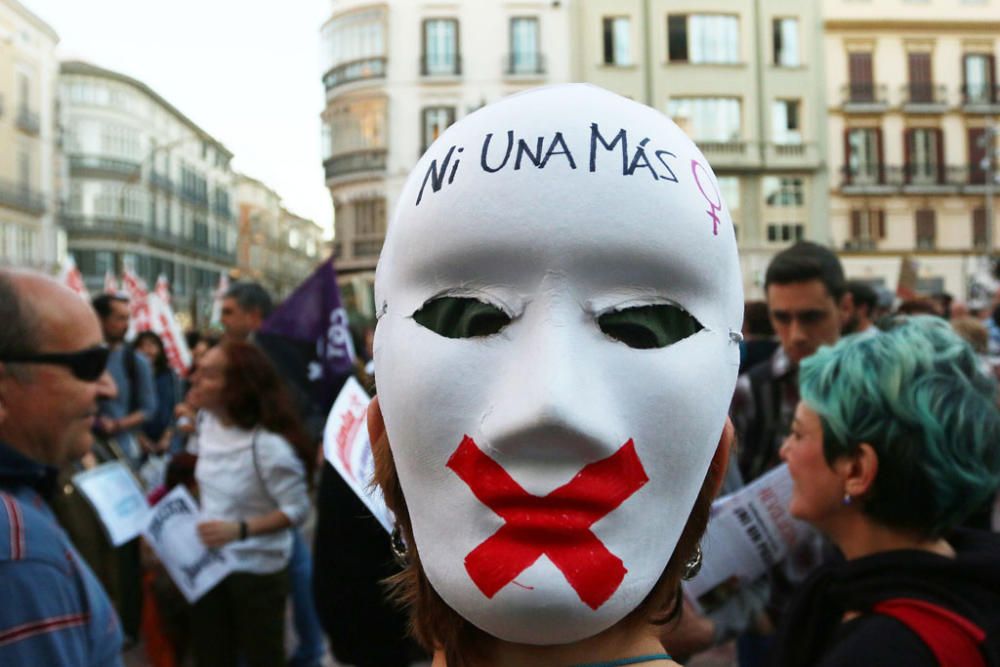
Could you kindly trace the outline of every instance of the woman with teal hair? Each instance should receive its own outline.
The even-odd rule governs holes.
[[[904,665],[908,667],[1000,665],[1000,535],[958,528],[965,517],[988,501],[1000,486],[1000,423],[995,382],[983,374],[974,351],[939,318],[915,317],[895,322],[886,332],[849,337],[800,363],[800,398],[791,432],[780,450],[794,483],[790,512],[824,532],[839,548],[845,560],[826,565],[809,580],[790,609],[776,648],[775,664],[783,667]]]

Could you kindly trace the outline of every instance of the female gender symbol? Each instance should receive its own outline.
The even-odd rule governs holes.
[[[713,231],[714,235],[718,236],[718,228],[720,221],[718,214],[722,209],[722,199],[718,189],[714,182],[703,165],[696,160],[692,160],[691,165],[692,173],[696,183],[703,197],[704,197],[710,208],[706,211],[713,221]],[[716,199],[714,202],[706,192],[699,175],[699,170],[704,174],[716,195]]]

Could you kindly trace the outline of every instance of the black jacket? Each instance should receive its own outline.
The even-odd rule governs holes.
[[[901,622],[891,617],[869,612],[876,603],[893,598],[914,598],[937,604],[966,618],[987,632],[982,651],[988,667],[1000,667],[1000,535],[961,528],[947,538],[957,553],[954,560],[918,550],[897,550],[848,561],[840,561],[821,568],[809,579],[793,602],[779,633],[772,663],[775,667],[871,667],[904,664],[908,667],[937,667],[938,663],[922,640]],[[851,611],[861,612],[861,616],[845,623],[841,622],[844,614]]]

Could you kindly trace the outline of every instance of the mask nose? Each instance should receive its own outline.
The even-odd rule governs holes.
[[[603,357],[599,346],[614,343],[604,340],[600,332],[588,330],[590,326],[596,327],[577,304],[546,312],[526,313],[524,318],[511,327],[513,349],[505,368],[501,370],[489,411],[482,420],[483,435],[489,447],[510,461],[530,461],[544,468],[545,464],[586,463],[602,459],[614,452],[631,436],[618,429],[620,419],[615,417],[613,383],[601,373]]]

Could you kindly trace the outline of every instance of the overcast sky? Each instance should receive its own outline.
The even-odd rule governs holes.
[[[282,197],[287,208],[332,230],[332,204],[324,183],[320,152],[320,114],[324,102],[319,65],[319,27],[331,12],[329,0],[172,0],[168,2],[145,0],[20,0],[23,4],[52,26],[60,36],[58,52],[61,59],[81,59],[131,76],[145,83],[234,152],[234,168],[266,183]]]

